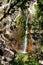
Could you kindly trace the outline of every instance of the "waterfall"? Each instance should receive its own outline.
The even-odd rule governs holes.
[[[34,6],[35,4],[37,4],[37,0],[35,2],[32,1],[30,4],[29,8],[26,10],[25,14],[26,14],[26,31],[25,31],[25,38],[24,38],[24,43],[23,43],[24,46],[23,47],[25,47],[23,48],[23,52],[22,53],[28,53],[26,51],[27,50],[27,43],[28,43],[28,40],[27,40],[28,26],[27,23],[28,23],[28,19],[29,19],[29,17],[32,17],[32,20],[33,20],[33,15],[35,13],[35,9]],[[29,11],[29,14],[28,14],[28,11]],[[31,15],[29,16],[29,15]]]
[[[29,11],[30,16],[32,19],[33,21],[33,17],[35,13],[35,7],[33,6],[37,5],[37,0],[34,2],[35,1],[31,1],[31,2],[28,9]]]
[[[28,24],[27,26],[29,16],[28,15],[28,11],[26,9],[26,26],[25,37],[23,45],[24,43],[24,49],[23,53],[26,53],[27,47],[27,38],[28,28]]]
[[[27,37],[28,29],[28,25],[27,25],[29,17],[28,10],[29,10],[31,17],[35,12],[34,5],[37,4],[37,0],[35,2],[31,2],[30,5],[29,9],[27,10],[26,11],[26,26],[25,37],[23,45],[24,43],[24,49],[23,53],[26,53],[27,47],[27,42],[28,44]]]

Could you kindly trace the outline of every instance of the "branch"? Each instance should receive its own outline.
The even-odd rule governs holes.
[[[10,10],[14,8],[13,7],[19,2],[14,3],[16,2],[12,3],[11,3],[9,8],[7,12],[5,13],[4,14],[2,18],[0,20],[1,21],[6,17],[8,16],[6,15],[9,15]]]
[[[10,9],[13,9],[15,5],[17,5],[20,1],[21,0],[17,1],[19,0],[16,1],[18,2],[10,3],[10,6],[7,12],[6,13],[5,12],[3,16],[0,20],[1,21],[6,17],[8,16],[6,15],[11,15],[8,13],[12,10]],[[28,0],[23,0],[22,4],[26,3]],[[12,13],[11,12],[11,14],[12,14]]]

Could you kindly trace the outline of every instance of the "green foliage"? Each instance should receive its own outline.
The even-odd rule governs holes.
[[[18,61],[18,64],[16,65],[24,65],[24,62],[21,57]]]
[[[6,12],[7,8],[8,7],[4,7],[3,10],[4,14]]]
[[[38,61],[34,60],[29,60],[24,62],[23,57],[26,55],[20,54],[19,55],[19,59],[18,60],[14,60],[14,58],[11,62],[12,65],[39,65]]]
[[[35,5],[35,17],[36,19],[40,17],[40,9],[38,5]]]
[[[15,65],[24,65],[24,61],[22,60],[24,56],[23,54],[19,54],[18,52],[17,56],[20,57],[16,60],[14,57],[12,60],[10,63],[10,64]]]
[[[25,34],[25,28],[26,22],[25,21],[25,17],[26,16],[22,15],[20,16],[16,19],[16,21],[17,25],[21,27],[19,27],[19,32],[21,40],[23,41]],[[21,41],[21,43],[22,43],[22,42]]]
[[[40,64],[36,61],[30,61],[32,60],[24,62],[27,64],[25,65],[38,65]]]
[[[22,3],[22,0],[21,2],[17,3],[17,5],[19,8]]]
[[[17,7],[21,8],[22,12],[25,8],[26,9],[25,3],[26,5],[26,0],[21,0],[17,3]]]
[[[35,5],[35,17],[37,20],[41,17],[42,20],[43,16],[43,0],[38,0],[40,1],[36,4],[38,5]]]
[[[43,50],[43,46],[41,46],[42,51]]]
[[[25,16],[23,15],[19,15],[21,16],[17,17],[16,22],[16,24],[19,24],[21,22],[22,24],[25,20]]]
[[[34,54],[30,55],[31,59],[29,61],[29,59],[25,61],[23,59],[24,57],[28,55],[29,54],[25,55],[27,54],[18,53],[16,54],[18,57],[17,61],[14,57],[10,63],[12,65],[39,65],[38,61],[37,60],[33,60],[35,56]]]
[[[40,3],[43,4],[43,0],[40,0]]]
[[[43,20],[41,23],[40,21],[41,30],[43,30]]]
[[[40,25],[39,24],[39,22],[36,22],[36,21],[31,24],[34,26]]]
[[[17,25],[20,21],[21,16],[19,16],[16,20]]]

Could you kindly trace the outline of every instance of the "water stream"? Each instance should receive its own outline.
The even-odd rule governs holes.
[[[28,15],[28,11],[26,9],[26,26],[25,37],[23,45],[24,43],[24,49],[23,53],[26,53],[27,47],[27,42],[28,44],[27,40],[27,36],[28,30],[28,25],[27,25],[29,17]]]
[[[27,25],[29,17],[28,10],[26,10],[26,29],[25,34],[24,45],[24,49],[23,53],[26,53],[27,47],[27,42],[28,44],[27,37],[28,29],[28,25]],[[31,2],[30,5],[29,9],[30,13],[30,14],[32,17],[33,19],[33,16],[32,16],[35,12],[34,5],[37,4],[37,1],[33,2]]]

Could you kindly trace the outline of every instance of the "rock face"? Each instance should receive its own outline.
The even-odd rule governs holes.
[[[3,64],[6,63],[7,63],[12,60],[13,56],[14,56],[14,52],[9,49],[11,48],[8,48],[6,44],[5,45],[4,40],[3,42],[1,38],[0,43],[0,61],[3,62],[5,62],[1,64],[5,65]]]
[[[15,47],[16,45],[14,44],[17,44],[17,36],[15,35],[18,35],[17,30],[15,23],[14,23],[10,26],[5,24],[7,23],[3,22],[1,23],[0,24],[0,33],[1,31],[0,36],[0,59],[2,64],[4,65],[5,62],[5,65],[8,64],[9,65],[9,61],[11,61],[14,56],[14,52],[12,52],[16,50],[14,49],[13,48],[12,46],[13,44],[15,49],[17,47]],[[3,56],[4,58],[5,59],[2,58]],[[8,26],[9,26],[9,27],[8,28]],[[13,43],[12,44],[12,42],[13,42]]]

